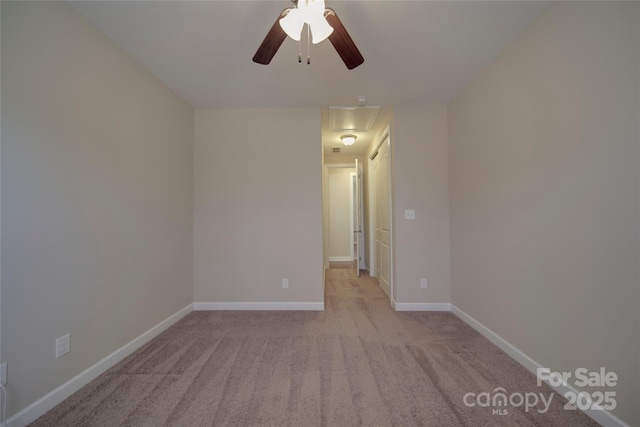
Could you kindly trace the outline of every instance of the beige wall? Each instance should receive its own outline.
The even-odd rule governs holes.
[[[195,302],[323,302],[322,207],[322,190],[320,109],[248,109],[222,110],[197,110],[195,116],[195,197],[194,282]],[[281,278],[289,278],[289,289],[281,289]]]
[[[399,303],[450,303],[450,254],[449,231],[448,162],[447,127],[447,110],[445,106],[396,107],[394,111],[391,138],[392,156],[393,217],[395,225],[394,242],[395,300]],[[405,209],[415,209],[416,220],[404,220]],[[428,289],[420,289],[420,278],[428,278]]]
[[[351,201],[351,174],[355,173],[355,168],[328,167],[328,174],[329,200],[329,242],[330,250],[329,255],[331,259],[340,258],[353,258],[351,214],[352,214]]]
[[[192,213],[193,113],[190,107],[85,22],[68,4],[56,2],[2,2],[2,342],[2,359],[9,365],[8,412],[11,416],[192,302]],[[59,359],[54,358],[55,338],[71,333],[71,353]]]
[[[640,394],[640,343],[638,339],[640,278],[639,269],[639,55],[640,51],[639,10],[638,2],[560,2],[553,6],[465,90],[450,106],[449,125],[450,132],[452,235],[452,303],[541,364],[555,371],[572,371],[581,366],[593,371],[602,367],[618,373],[617,408],[612,412],[630,425],[640,425],[638,398]]]

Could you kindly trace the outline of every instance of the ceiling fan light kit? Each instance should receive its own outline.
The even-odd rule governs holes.
[[[288,9],[286,16],[278,21],[281,27],[289,37],[296,41],[300,41],[304,24],[308,25],[312,34],[312,43],[316,44],[326,39],[334,30],[328,23],[324,16],[325,10],[325,4],[324,0],[299,0],[295,8]]]
[[[296,7],[285,9],[280,15],[269,31],[253,58],[254,62],[266,65],[270,63],[287,36],[296,41],[300,41],[304,25],[307,24],[312,36],[312,43],[317,44],[328,38],[349,70],[362,64],[364,59],[333,9],[325,8],[325,0],[291,0]]]

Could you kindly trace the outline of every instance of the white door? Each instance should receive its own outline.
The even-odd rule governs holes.
[[[383,291],[391,299],[391,244],[390,189],[390,155],[389,138],[387,137],[380,147],[376,156],[373,160],[375,195],[375,274]]]

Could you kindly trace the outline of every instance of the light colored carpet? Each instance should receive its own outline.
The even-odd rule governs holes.
[[[451,313],[435,312],[394,312],[374,279],[367,277],[355,278],[351,269],[332,269],[327,272],[325,312],[194,312],[37,420],[32,426],[257,426],[444,426],[598,426],[582,412],[563,410],[564,400],[555,393],[549,412],[539,413],[542,403],[528,411],[523,407],[506,406],[507,415],[492,414],[492,407],[467,407],[463,401],[465,393],[493,392],[499,386],[508,394],[534,392],[549,397],[553,392],[549,387],[538,387],[534,376]]]

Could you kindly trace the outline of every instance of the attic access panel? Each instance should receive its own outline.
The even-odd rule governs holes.
[[[329,107],[329,126],[331,131],[336,132],[367,132],[371,130],[374,123],[380,110],[381,106],[372,106],[368,107]]]

